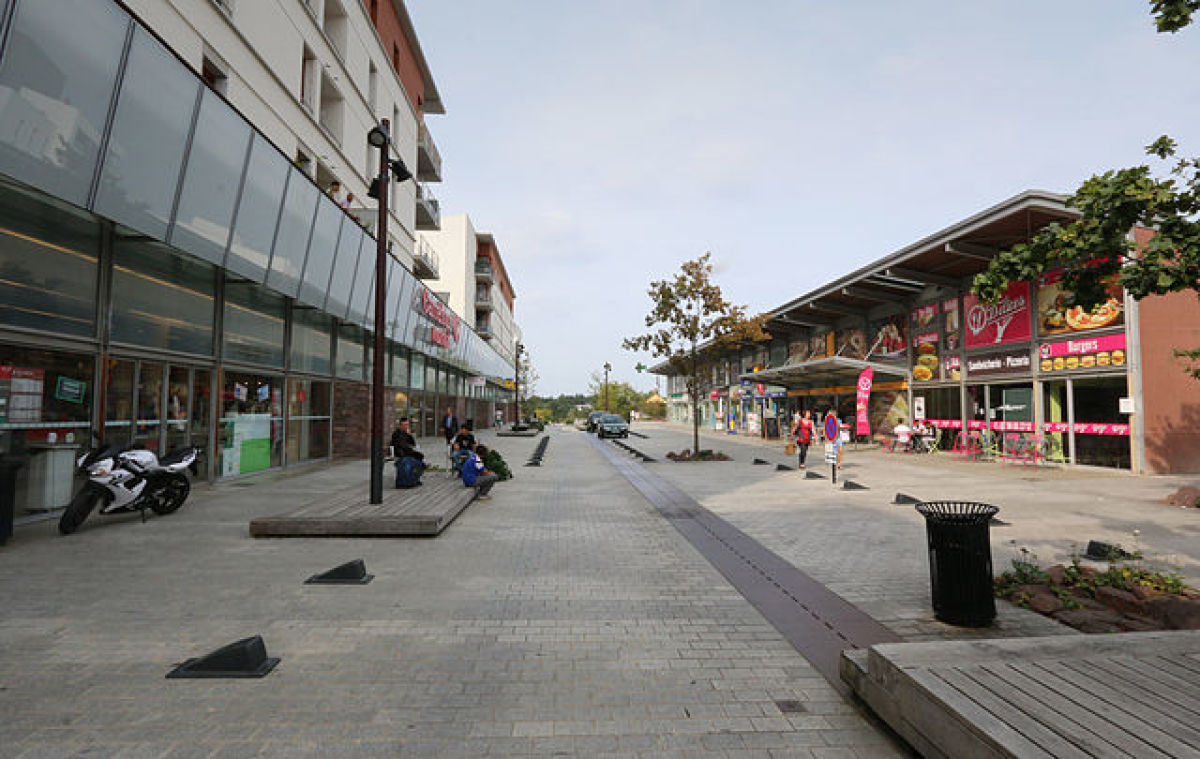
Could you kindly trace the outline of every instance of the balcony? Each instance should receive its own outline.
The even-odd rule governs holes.
[[[416,189],[416,217],[415,224],[417,230],[440,230],[440,208],[439,203],[425,183],[419,182],[414,182]]]
[[[494,335],[488,322],[478,322],[477,320],[475,327],[475,331],[481,338],[488,339],[494,338]]]
[[[417,179],[421,181],[436,182],[442,182],[442,160],[431,135],[428,130],[426,125],[422,122],[419,126],[417,145],[418,153]]]
[[[481,259],[476,261],[474,267],[476,283],[486,283],[491,284],[494,280],[494,276],[491,262],[486,259]]]
[[[477,311],[483,310],[490,311],[493,309],[492,297],[490,291],[477,289],[474,300],[474,304]]]
[[[418,238],[413,257],[413,273],[420,279],[437,279],[439,275],[439,259],[437,253],[429,243],[424,238]]]

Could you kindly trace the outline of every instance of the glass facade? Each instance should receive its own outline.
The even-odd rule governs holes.
[[[12,0],[9,26],[0,51],[0,455],[22,456],[17,498],[17,513],[58,509],[73,495],[73,459],[95,431],[107,442],[164,452],[186,444],[197,447],[200,478],[236,475],[331,456],[337,448],[332,411],[334,376],[363,381],[369,376],[375,242],[283,154],[117,4],[101,0]],[[410,364],[408,348],[429,351],[404,332],[416,319],[423,285],[394,259],[389,259],[387,302],[392,392],[399,392],[408,411],[407,383],[425,383],[425,363]],[[512,370],[494,350],[467,329],[444,358],[476,375],[509,376]]]

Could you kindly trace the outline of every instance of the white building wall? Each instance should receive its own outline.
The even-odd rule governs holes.
[[[477,248],[476,231],[466,213],[441,215],[439,231],[419,231],[418,236],[432,246],[438,257],[438,278],[425,281],[432,290],[450,293],[449,305],[473,327],[476,319],[475,302],[476,285],[474,275],[474,262]]]
[[[356,199],[355,206],[370,208],[360,216],[373,228],[375,202],[365,197],[369,181],[378,172],[377,151],[367,147],[366,134],[381,118],[400,117],[392,126],[394,149],[413,172],[417,164],[418,119],[361,0],[226,0],[233,8],[227,14],[212,0],[128,0],[127,5],[198,73],[207,51],[227,75],[225,97],[290,158],[300,149],[325,166]],[[396,257],[411,270],[415,233],[415,183],[392,183],[389,232]],[[321,71],[326,75],[343,100],[341,139],[319,124]],[[324,3],[340,2],[346,16],[346,45],[340,57],[322,29]],[[300,104],[304,51],[306,44],[318,60],[317,89],[312,112]],[[370,63],[378,71],[375,109],[368,104]]]

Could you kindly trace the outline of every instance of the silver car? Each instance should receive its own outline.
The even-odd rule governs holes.
[[[606,414],[597,422],[597,434],[599,438],[610,437],[617,437],[628,438],[629,434],[629,428],[627,423],[620,415]]]

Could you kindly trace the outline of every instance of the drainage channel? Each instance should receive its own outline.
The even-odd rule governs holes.
[[[880,643],[901,642],[900,637],[723,519],[707,509],[665,479],[654,474],[641,464],[617,454],[612,447],[593,441],[615,467],[841,694],[849,696],[850,690],[839,676],[840,653],[847,648],[857,649]]]

